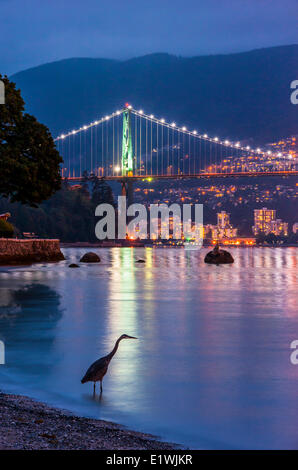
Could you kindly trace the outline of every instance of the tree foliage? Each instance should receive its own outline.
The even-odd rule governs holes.
[[[0,74],[0,78],[5,84],[5,104],[0,106],[0,194],[12,201],[17,201],[34,206],[49,197],[61,187],[60,166],[62,160],[56,148],[52,137],[47,127],[37,121],[35,117],[24,112],[24,103],[20,91],[16,89],[15,84]]]
[[[0,219],[0,237],[9,238],[10,238],[13,236],[14,232],[14,228],[12,224],[3,219]]]
[[[12,221],[19,236],[24,232],[32,232],[42,238],[58,238],[64,242],[94,242],[98,241],[95,236],[95,225],[98,220],[95,216],[95,209],[98,204],[103,203],[109,203],[114,205],[114,200],[112,191],[110,187],[105,181],[101,181],[97,184],[93,178],[86,178],[86,182],[81,186],[77,188],[71,187],[67,180],[63,181],[62,188],[53,195],[49,200],[45,201],[36,208],[26,206],[20,203],[13,203],[4,198],[0,199],[0,212],[10,212]]]

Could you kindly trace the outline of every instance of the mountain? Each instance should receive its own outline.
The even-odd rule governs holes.
[[[297,133],[297,107],[290,102],[290,83],[298,77],[298,44],[254,50],[249,52],[225,55],[215,55],[186,58],[165,54],[154,54],[123,61],[102,59],[74,58],[46,64],[17,73],[11,77],[21,90],[27,106],[27,110],[48,126],[54,135],[88,123],[123,106],[125,102],[130,102],[136,109],[143,108],[146,112],[213,135],[218,135],[223,138],[253,140],[258,145]]]

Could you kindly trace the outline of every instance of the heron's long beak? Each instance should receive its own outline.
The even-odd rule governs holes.
[[[137,337],[129,336],[127,337],[130,339],[139,339]]]

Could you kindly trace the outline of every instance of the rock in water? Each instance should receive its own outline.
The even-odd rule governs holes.
[[[80,262],[89,263],[96,263],[100,262],[100,258],[96,253],[92,252],[87,252],[89,253],[85,253],[80,260]]]
[[[138,263],[145,263],[145,260],[141,259],[139,259],[135,262]]]
[[[69,268],[79,268],[79,265],[77,264],[73,263],[69,265]]]
[[[220,250],[218,245],[216,245],[212,251],[208,252],[206,256],[205,257],[204,262],[210,264],[229,264],[234,262],[234,260],[231,254],[227,251],[221,249]]]

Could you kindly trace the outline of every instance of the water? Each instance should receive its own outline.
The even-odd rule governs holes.
[[[234,248],[235,264],[225,266],[212,266],[202,263],[206,250],[187,252],[182,249],[145,249],[116,248],[97,250],[102,258],[100,265],[82,265],[80,269],[68,269],[68,263],[77,261],[85,249],[65,249],[67,262],[0,269],[0,338],[6,345],[6,366],[0,366],[0,389],[31,396],[82,415],[115,421],[134,429],[152,433],[164,439],[194,448],[229,449],[298,448],[298,367],[290,363],[290,342],[298,338],[297,280],[298,251],[294,248]],[[104,390],[102,401],[92,399],[92,383],[81,385],[80,380],[90,363],[111,350],[115,339],[123,333],[137,336],[139,341],[123,340],[103,382]],[[146,264],[135,264],[138,257],[146,259]]]

